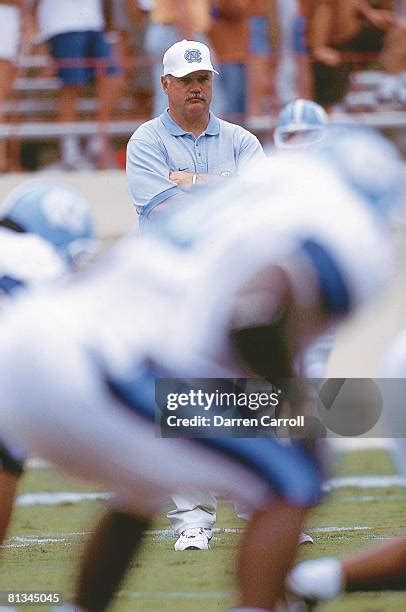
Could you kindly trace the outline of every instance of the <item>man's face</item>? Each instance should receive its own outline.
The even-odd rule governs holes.
[[[168,77],[162,77],[162,85],[168,98],[169,109],[177,116],[187,119],[192,120],[208,113],[212,97],[212,84],[213,76],[211,71],[200,70],[189,74],[183,77],[178,78],[171,75]]]

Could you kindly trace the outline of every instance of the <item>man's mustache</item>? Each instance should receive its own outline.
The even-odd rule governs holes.
[[[186,101],[194,100],[195,99],[203,101],[205,101],[207,100],[206,96],[199,94],[191,94],[186,97]]]

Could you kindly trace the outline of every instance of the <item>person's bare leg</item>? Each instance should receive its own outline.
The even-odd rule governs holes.
[[[406,589],[406,536],[402,536],[394,539],[388,542],[371,547],[364,551],[343,560],[342,567],[346,591],[393,590],[402,590]]]
[[[60,121],[65,122],[70,122],[75,121],[77,115],[76,110],[76,104],[79,97],[83,91],[83,85],[64,85],[61,89],[59,94],[58,105],[59,117]]]
[[[12,85],[13,80],[15,76],[15,68],[11,62],[4,59],[0,59],[0,123],[6,123],[7,121],[6,115],[3,110],[3,106],[6,101]],[[7,150],[8,150],[7,143],[7,139],[0,139],[0,172],[7,171],[8,167]]]
[[[240,589],[241,606],[257,608],[265,610],[273,610],[283,596],[285,579],[297,553],[299,536],[302,530],[306,510],[297,506],[293,506],[280,499],[276,499],[268,510],[254,514],[242,538],[238,563],[238,577]]]
[[[297,87],[298,97],[306,99],[312,100],[314,95],[313,81],[312,78],[311,61],[308,55],[303,54],[303,55],[296,55],[297,79]]]
[[[248,86],[247,116],[260,116],[270,110],[264,107],[264,103],[267,98],[269,99],[273,92],[271,74],[274,74],[274,68],[273,63],[268,56],[257,54],[251,54],[247,63],[247,69],[249,88]]]
[[[297,565],[288,577],[287,586],[291,593],[304,599],[318,601],[328,601],[336,598],[345,592],[363,591],[406,590],[406,535],[369,548],[359,553],[350,555],[342,561],[332,557],[326,557],[305,561]]]
[[[74,602],[80,609],[92,611],[101,611],[107,608],[125,575],[133,558],[140,548],[144,531],[149,526],[150,520],[129,513],[113,510],[106,514],[98,524],[94,533],[86,548],[81,564],[76,594]]]
[[[77,85],[63,85],[59,94],[58,104],[59,120],[62,122],[73,122],[77,119],[76,104],[83,90],[83,86]],[[78,135],[67,133],[61,140],[61,156],[63,163],[74,166],[81,157],[81,153]]]
[[[98,156],[97,163],[98,169],[105,169],[108,165],[108,138],[106,129],[107,125],[110,120],[118,99],[122,92],[124,81],[124,72],[117,75],[105,75],[101,73],[96,76],[96,86],[99,104],[98,118],[99,130],[97,137],[99,141],[99,146],[100,150]]]
[[[17,489],[19,478],[19,476],[6,471],[0,471],[0,545],[3,541],[9,524]]]

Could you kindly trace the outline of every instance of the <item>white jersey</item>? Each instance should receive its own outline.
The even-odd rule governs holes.
[[[221,249],[227,250],[232,240],[240,246],[244,259],[251,250],[268,253],[297,246],[301,241],[313,238],[327,246],[329,252],[336,259],[346,276],[354,305],[368,301],[380,286],[385,285],[393,263],[392,245],[388,242],[388,230],[380,217],[372,213],[365,201],[339,179],[330,167],[310,156],[287,153],[255,162],[240,177],[233,177],[232,184],[225,184],[215,192],[215,197],[209,192],[195,204],[191,202],[176,215],[170,216],[162,232],[177,241],[199,246],[206,244],[208,251],[213,250],[213,259],[218,258]],[[372,252],[376,265],[367,278],[364,272]],[[278,240],[277,245],[272,238],[273,234],[282,234],[286,237]],[[215,240],[218,248],[215,253],[212,247]],[[365,230],[365,234],[358,229],[362,226]],[[263,246],[255,246],[259,240]]]
[[[45,288],[14,304],[9,316],[19,318],[21,309],[25,310],[30,324],[41,318],[51,333],[69,333],[70,337],[91,349],[94,354],[113,371],[124,372],[131,366],[153,355],[158,355],[165,343],[165,330],[169,329],[182,296],[182,289],[187,283],[189,267],[179,252],[172,248],[160,250],[158,241],[146,239],[139,240],[135,237],[123,239],[98,261],[75,275],[71,280],[49,290]],[[137,333],[128,333],[129,328]]]
[[[45,282],[54,280],[66,272],[66,266],[51,244],[36,235],[28,233],[19,233],[0,227],[0,278],[9,280],[17,286],[26,287],[35,287]]]
[[[191,202],[178,214],[170,216],[162,229],[162,235],[184,245],[188,245],[199,259],[199,279],[191,296],[194,301],[194,307],[186,306],[189,316],[188,330],[182,337],[196,337],[201,329],[201,344],[212,344],[216,334],[214,325],[225,325],[228,305],[235,299],[233,293],[255,269],[260,269],[268,263],[278,263],[301,248],[306,241],[313,241],[322,246],[335,263],[347,291],[350,310],[370,301],[373,296],[385,287],[392,275],[393,261],[393,250],[388,230],[381,218],[371,211],[365,202],[338,179],[331,169],[316,160],[303,156],[291,155],[287,154],[257,162],[240,177],[236,177],[213,194],[209,193],[194,206]],[[199,318],[203,322],[199,328],[195,323]]]
[[[99,31],[104,29],[105,21],[104,22],[102,0],[40,0],[38,8],[38,20],[40,36],[42,40],[47,40],[56,35],[69,32],[94,31]]]
[[[302,246],[308,241],[318,242],[331,257],[349,298],[348,310],[370,299],[390,276],[391,251],[387,233],[367,207],[326,168],[301,158],[299,173],[297,160],[267,160],[240,179],[234,179],[199,203],[203,213],[198,225],[199,237],[184,249],[158,235],[146,234],[124,239],[109,252],[66,284],[20,298],[7,313],[0,331],[0,380],[3,396],[0,427],[24,446],[76,474],[97,480],[128,498],[131,507],[152,507],[166,495],[185,490],[218,488],[245,503],[260,507],[266,492],[256,486],[251,471],[248,478],[236,477],[194,448],[190,452],[189,441],[157,439],[152,425],[146,424],[139,415],[121,409],[107,388],[106,377],[118,382],[136,379],[149,365],[170,377],[226,377],[243,376],[229,345],[230,319],[242,287],[265,268],[296,261],[299,268],[288,273],[302,275],[297,283],[303,290],[297,300],[317,300],[306,288],[318,274],[317,262],[308,257]],[[213,205],[219,205],[215,215],[210,213]],[[188,207],[183,211],[187,222]]]
[[[150,235],[125,239],[69,287],[42,297],[26,306],[25,318],[39,319],[41,312],[49,311],[48,321],[51,326],[51,315],[57,319],[56,330],[68,328],[104,362],[105,367],[122,375],[144,361],[151,361],[168,371],[175,371],[181,376],[225,377],[243,375],[229,351],[228,324],[237,294],[246,281],[265,266],[279,263],[296,254],[306,240],[312,240],[322,245],[334,260],[348,292],[351,309],[369,300],[391,277],[391,249],[386,230],[362,202],[325,167],[303,159],[299,176],[295,159],[266,160],[240,179],[233,180],[213,198],[208,193],[206,202],[199,203],[199,210],[208,207],[209,213],[199,221],[199,235],[191,246],[182,250],[158,236]],[[209,209],[214,199],[218,207],[212,216]],[[292,185],[292,161],[295,165],[296,182]],[[328,206],[324,194],[328,192]],[[263,175],[268,178],[264,186]]]
[[[1,303],[1,315],[5,314],[7,307],[12,308],[15,303],[15,296],[23,289],[33,290],[49,282],[54,281],[65,273],[67,268],[63,261],[51,244],[36,235],[28,233],[19,233],[0,227],[0,294],[13,296],[13,302],[6,301],[3,296]],[[0,439],[0,443],[7,448],[9,453],[19,462],[23,459],[24,453],[18,445],[10,444]]]

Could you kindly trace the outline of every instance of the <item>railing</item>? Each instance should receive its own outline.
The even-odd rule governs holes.
[[[77,103],[77,112],[95,115],[95,120],[82,120],[66,123],[57,120],[57,95],[61,81],[56,77],[26,76],[25,71],[30,69],[45,68],[93,67],[98,71],[104,70],[107,65],[112,65],[112,60],[66,60],[56,63],[47,56],[39,56],[21,57],[18,77],[15,82],[10,100],[4,104],[4,114],[9,119],[7,123],[0,124],[0,140],[10,140],[11,166],[18,170],[21,141],[38,141],[59,139],[68,134],[83,136],[98,134],[103,137],[129,137],[136,128],[149,117],[132,116],[131,96],[122,96],[118,105],[118,110],[131,116],[125,119],[116,119],[102,122],[97,116],[101,105],[97,97],[79,99]],[[332,120],[342,122],[351,121],[381,129],[392,128],[404,129],[406,125],[406,110],[379,110],[375,108],[369,87],[373,81],[380,78],[375,70],[369,77],[367,72],[361,72],[366,76],[358,78],[358,86],[361,90],[350,93],[361,101],[360,106],[372,108],[371,112],[336,112],[331,115]],[[273,115],[242,117],[236,121],[257,134],[261,139],[270,135],[276,123],[276,109]],[[377,54],[353,54],[346,54],[345,60],[350,61],[356,66],[375,59]],[[130,64],[124,64],[123,68],[152,64],[151,59],[145,57],[132,60]],[[45,114],[51,114],[56,118],[45,120],[33,120],[33,117],[41,117]],[[32,95],[45,93],[54,97],[40,98]],[[31,94],[29,100],[23,97],[25,93]]]

